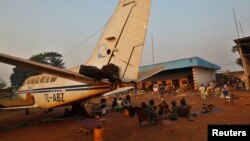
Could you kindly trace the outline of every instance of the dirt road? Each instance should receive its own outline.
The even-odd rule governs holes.
[[[192,107],[190,112],[201,112],[202,103],[213,104],[219,109],[214,112],[206,114],[202,114],[195,117],[193,121],[190,121],[184,118],[181,118],[176,121],[163,120],[161,125],[156,125],[152,127],[146,128],[139,127],[137,116],[131,117],[127,117],[122,113],[108,112],[106,116],[101,118],[105,121],[103,124],[105,141],[163,141],[167,140],[176,141],[207,141],[207,126],[210,124],[250,124],[250,92],[233,91],[239,98],[234,100],[234,104],[225,104],[224,99],[214,98],[208,98],[205,102],[201,100],[200,96],[196,96],[197,92],[184,92],[174,96],[172,95],[164,97],[169,105],[170,105],[171,100],[176,100],[179,105],[179,101],[183,96]],[[56,141],[60,140],[65,141],[77,140],[88,141],[93,141],[93,134],[85,135],[82,133],[75,132],[81,127],[84,120],[79,117],[68,118],[66,119],[51,120],[51,117],[62,116],[64,108],[61,108],[57,108],[54,112],[45,114],[43,109],[30,109],[30,115],[26,116],[24,110],[6,111],[0,111],[0,140],[3,141],[41,141]],[[154,99],[156,104],[160,103],[160,99],[157,95],[150,94],[135,96],[131,96],[133,105],[139,106],[141,102],[147,102],[151,99]],[[109,99],[107,104],[111,105],[113,99]]]

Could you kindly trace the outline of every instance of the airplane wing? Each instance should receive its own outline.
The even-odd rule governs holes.
[[[112,91],[106,93],[101,96],[106,97],[119,93],[120,92],[121,92],[135,88],[133,87],[121,87],[123,88],[118,88]]]
[[[45,73],[57,76],[84,83],[89,83],[87,84],[96,83],[102,83],[106,84],[109,82],[103,82],[99,81],[99,82],[93,79],[80,74],[69,70],[66,70],[62,68],[55,67],[53,66],[40,63],[24,59],[0,53],[0,62],[6,63],[12,65],[21,67],[35,71],[43,73]]]
[[[166,68],[165,67],[160,65],[161,66],[157,66],[150,69],[148,69],[144,71],[139,72],[137,81],[140,81],[145,79],[158,73],[165,70]]]

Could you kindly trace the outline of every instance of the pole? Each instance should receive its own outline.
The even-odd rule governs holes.
[[[233,12],[234,16],[235,24],[237,32],[238,38],[239,40],[239,35],[238,26],[236,20],[236,16],[234,11],[234,7],[232,7]]]
[[[152,49],[152,53],[153,63],[154,65],[154,54],[153,41],[153,35],[151,33],[151,39]]]
[[[241,23],[239,19],[239,23],[243,37],[244,37],[243,29]]]
[[[250,84],[249,79],[249,75],[248,68],[247,70],[248,65],[246,61],[246,59],[243,55],[242,48],[240,46],[239,39],[240,41],[238,27],[237,25],[236,18],[234,10],[234,9],[232,6],[234,17],[235,22],[238,38],[236,43],[237,45],[238,50],[239,48],[239,53],[242,60],[243,67],[245,76],[247,77],[245,83],[245,89],[248,90],[250,89],[249,82]]]

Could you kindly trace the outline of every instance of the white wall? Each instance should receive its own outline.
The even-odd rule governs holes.
[[[212,81],[216,81],[215,72],[215,70],[203,68],[198,67],[194,67],[193,70],[194,77],[194,81],[196,81],[196,85],[198,89],[202,83],[205,87],[207,87],[207,83],[211,82]]]

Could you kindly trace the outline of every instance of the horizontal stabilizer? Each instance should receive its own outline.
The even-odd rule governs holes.
[[[123,88],[118,88],[114,90],[109,92],[102,95],[103,97],[107,97],[118,93],[121,92],[135,88],[133,87],[121,87]]]
[[[40,63],[16,57],[0,53],[0,62],[6,63],[12,65],[21,67],[27,69],[35,71],[42,73],[45,73],[57,76],[68,79],[73,80],[80,82],[91,84],[91,83],[95,83],[97,82],[93,79],[72,71],[63,69],[64,68],[55,67],[53,66]],[[102,83],[107,83],[105,82],[99,82]]]
[[[35,102],[33,96],[30,94],[26,94],[26,99],[24,100],[20,99],[14,100],[0,100],[0,109],[19,109],[31,107],[39,107],[35,105]]]
[[[141,81],[158,73],[165,70],[166,68],[163,66],[158,66],[154,67],[150,69],[148,69],[144,71],[139,72],[138,76],[138,80],[136,81]]]

